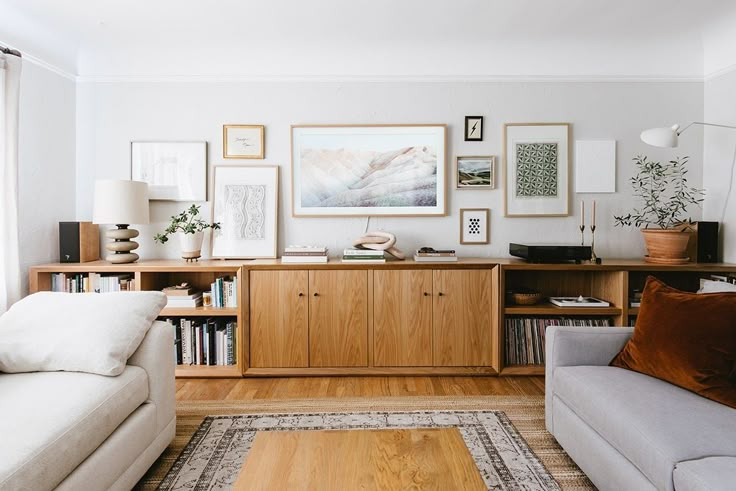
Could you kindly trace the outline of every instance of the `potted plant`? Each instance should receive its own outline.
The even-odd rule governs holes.
[[[700,206],[704,195],[704,190],[689,186],[686,178],[688,157],[677,158],[664,164],[650,160],[645,156],[637,156],[634,160],[638,173],[629,179],[636,197],[641,203],[641,208],[635,208],[630,214],[614,217],[616,226],[631,226],[640,227],[649,255],[644,259],[650,262],[681,264],[687,262],[687,248],[692,232],[690,218],[683,217],[690,205]]]
[[[220,229],[220,223],[208,223],[201,219],[199,216],[201,206],[192,204],[189,208],[176,215],[171,216],[171,220],[169,225],[162,233],[154,235],[154,241],[162,244],[167,242],[171,234],[179,233],[181,251],[182,257],[188,261],[192,261],[201,257],[201,251],[204,235],[204,230],[208,228],[216,229]]]

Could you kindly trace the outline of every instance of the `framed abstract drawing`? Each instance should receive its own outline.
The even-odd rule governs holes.
[[[467,245],[480,244],[490,244],[490,209],[460,209],[460,244]]]
[[[569,215],[570,169],[570,123],[509,123],[504,126],[505,193],[504,212],[506,217],[522,217],[545,216],[560,217]]]
[[[446,125],[292,125],[292,216],[299,217],[347,216],[446,216]]]
[[[493,189],[495,186],[495,156],[456,156],[456,189]]]
[[[265,155],[265,127],[262,125],[223,125],[223,158],[240,159],[263,159]]]
[[[131,180],[148,182],[149,200],[190,201],[207,201],[207,143],[203,141],[181,142],[155,142],[133,141],[131,145]]]
[[[212,214],[212,221],[220,223],[221,228],[212,232],[211,257],[216,258],[232,259],[277,258],[277,252],[279,166],[234,166],[222,165],[214,167]]]

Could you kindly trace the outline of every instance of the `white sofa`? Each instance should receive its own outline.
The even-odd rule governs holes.
[[[608,365],[628,340],[633,332],[632,328],[549,327],[546,336],[546,426],[565,450],[600,490],[720,491],[733,491],[736,487],[736,410],[650,376]]]
[[[156,321],[152,326],[120,375],[114,377],[75,372],[39,372],[8,374],[0,373],[0,490],[19,490],[39,491],[57,488],[61,490],[130,490],[172,441],[175,433],[175,398],[173,346],[173,332],[168,324]]]

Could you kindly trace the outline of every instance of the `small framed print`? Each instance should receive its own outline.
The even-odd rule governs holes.
[[[230,159],[263,159],[265,155],[264,144],[264,131],[265,129],[263,125],[223,125],[223,158]]]
[[[490,244],[490,209],[460,209],[460,244],[468,245]]]
[[[495,186],[495,156],[456,156],[456,189],[493,189]]]
[[[483,141],[483,116],[465,116],[465,141]]]

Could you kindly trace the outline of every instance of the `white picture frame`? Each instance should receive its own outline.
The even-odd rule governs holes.
[[[181,201],[198,202],[207,201],[207,142],[203,141],[131,141],[131,180],[147,182],[149,187],[149,200]]]
[[[465,245],[481,245],[490,243],[490,209],[484,208],[475,208],[471,209],[460,209],[460,244]]]
[[[426,124],[418,125],[292,125],[292,217],[373,216],[445,216],[447,199],[446,124]]]
[[[504,213],[505,217],[560,217],[569,216],[570,204],[570,137],[571,125],[567,123],[506,123],[504,127],[504,160],[505,164]]]
[[[220,165],[214,167],[213,182],[212,222],[220,223],[220,229],[212,230],[211,253],[212,258],[232,259],[277,258],[279,170],[279,166],[248,166]]]
[[[575,193],[616,193],[616,140],[577,140],[576,144],[575,161]]]
[[[228,159],[265,159],[265,127],[262,125],[244,125],[228,124],[223,126],[223,158]]]
[[[455,160],[455,175],[456,189],[494,189],[495,185],[495,164],[496,160],[495,156],[457,156]]]

